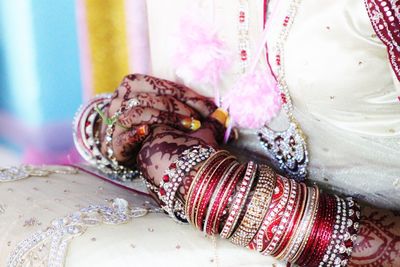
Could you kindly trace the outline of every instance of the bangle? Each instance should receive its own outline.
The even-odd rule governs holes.
[[[318,266],[320,261],[322,260],[323,255],[327,248],[329,244],[330,239],[332,235],[334,221],[334,217],[336,212],[335,209],[336,205],[334,199],[330,195],[326,194],[321,194],[321,200],[319,206],[320,214],[317,220],[316,226],[314,227],[312,236],[310,238],[311,242],[307,249],[305,249],[297,264],[301,266]],[[314,253],[314,257],[309,257],[310,253]]]
[[[224,159],[214,168],[212,173],[208,177],[207,175],[207,180],[205,184],[202,189],[203,189],[198,200],[198,208],[194,210],[197,211],[195,224],[198,229],[202,231],[203,229],[203,224],[205,217],[205,213],[213,192],[214,192],[216,187],[222,176],[231,163],[235,161],[235,157],[229,156]]]
[[[315,220],[318,212],[319,198],[319,190],[317,186],[313,186],[315,187],[309,189],[310,194],[308,195],[311,200],[307,207],[310,211],[306,211],[305,215],[302,220],[302,224],[299,229],[297,238],[294,245],[289,253],[287,257],[288,261],[295,263],[298,259],[303,251],[306,245],[311,234],[312,229],[315,223]]]
[[[280,242],[280,243],[275,250],[272,255],[277,258],[278,257],[284,253],[287,246],[293,236],[294,231],[296,230],[304,211],[305,206],[306,202],[307,187],[304,183],[300,183],[299,186],[299,190],[298,199],[296,202],[296,206],[293,214],[283,237]]]
[[[255,247],[257,251],[262,252],[272,239],[272,236],[276,231],[282,218],[288,199],[289,199],[290,183],[288,179],[280,176],[278,176],[271,203],[270,207],[260,228],[253,242]]]
[[[217,215],[213,223],[213,230],[214,228],[216,233],[220,233],[223,229],[219,229],[225,224],[226,220],[221,219],[228,214],[229,210],[226,209],[226,208],[232,200],[232,196],[234,193],[237,185],[240,178],[244,176],[245,172],[245,166],[243,165],[239,165],[239,166],[232,176],[232,178],[224,191],[222,197],[221,202],[218,208]]]
[[[184,212],[183,205],[180,201],[176,201],[176,195],[177,191],[183,180],[186,176],[192,169],[195,166],[209,158],[210,156],[215,150],[211,147],[195,146],[184,151],[169,167],[166,171],[161,182],[160,181],[159,198],[165,203],[162,207],[171,217],[178,221],[182,222],[186,222],[186,217]]]
[[[318,208],[319,212],[317,212],[315,220],[315,222],[312,227],[311,232],[305,245],[305,247],[301,252],[298,259],[296,260],[296,264],[300,266],[310,266],[304,264],[304,260],[309,261],[311,260],[311,258],[317,257],[318,253],[318,250],[316,246],[315,248],[316,241],[321,242],[319,234],[321,233],[323,221],[326,215],[325,212],[328,207],[328,205],[325,201],[324,193],[323,195],[322,193],[319,201]],[[308,256],[313,255],[313,257]]]
[[[205,218],[204,227],[204,233],[209,235],[213,235],[216,231],[214,221],[218,218],[218,214],[224,201],[224,197],[226,197],[226,189],[229,183],[233,180],[232,177],[233,173],[241,166],[237,161],[233,161],[223,174],[211,198],[208,210]]]
[[[205,184],[206,185],[210,180],[208,177],[212,174],[209,173],[214,172],[214,171],[218,165],[219,166],[228,156],[228,154],[223,154],[218,157],[216,157],[214,161],[210,163],[205,172],[200,177],[198,181],[198,185],[196,185],[192,198],[193,200],[191,201],[192,205],[191,214],[190,212],[189,216],[191,219],[192,224],[197,227],[197,212],[199,208],[199,200],[205,192],[206,188]]]
[[[341,240],[343,237],[344,232],[347,218],[346,214],[347,212],[346,207],[344,201],[335,195],[336,201],[336,217],[331,240],[326,252],[325,253],[323,259],[318,266],[332,266],[335,261],[340,263],[341,259],[336,256],[339,251]]]
[[[335,265],[346,266],[351,255],[354,243],[357,237],[357,233],[359,229],[359,224],[358,219],[356,215],[359,208],[358,204],[354,202],[352,198],[347,198],[346,200],[340,199],[343,208],[341,224],[339,232],[341,235],[332,237],[336,239],[336,244],[334,248],[330,258]],[[352,220],[356,220],[355,222]]]
[[[220,234],[221,238],[229,238],[235,228],[247,199],[254,181],[256,174],[257,165],[252,161],[248,162],[247,167],[245,174],[231,208],[231,210],[223,228]]]
[[[258,169],[258,178],[255,190],[244,216],[241,222],[238,227],[233,234],[229,240],[233,243],[245,247],[249,244],[257,232],[262,222],[269,207],[272,198],[273,190],[275,186],[276,182],[276,176],[273,170],[269,167],[265,165],[260,165]]]
[[[122,165],[120,165],[114,155],[113,144],[113,133],[119,116],[128,109],[132,108],[138,104],[138,99],[131,99],[128,103],[128,105],[122,105],[114,114],[111,118],[111,123],[107,124],[106,132],[105,136],[106,156],[111,163],[112,169],[118,173],[119,178],[124,181],[128,179],[128,180],[132,180],[137,175],[137,171],[129,169]]]
[[[305,187],[305,194],[304,198],[305,200],[303,208],[298,220],[293,229],[289,240],[287,244],[283,250],[275,257],[278,259],[283,259],[290,260],[290,256],[296,252],[298,247],[299,247],[303,237],[311,215],[312,210],[312,206],[314,201],[312,197],[313,193],[313,189],[309,187]]]
[[[187,219],[192,224],[194,220],[191,216],[194,202],[195,192],[197,192],[200,185],[199,180],[204,173],[208,172],[210,164],[227,154],[227,152],[222,150],[216,152],[207,159],[200,168],[197,172],[189,188],[187,195],[185,206],[185,212]]]
[[[286,229],[290,222],[290,218],[295,214],[297,205],[296,204],[299,199],[300,191],[299,184],[292,180],[290,180],[290,192],[288,201],[284,212],[277,228],[270,241],[266,246],[263,252],[262,250],[262,255],[272,255],[280,245],[281,241],[286,233]]]
[[[122,170],[114,167],[113,163],[102,154],[99,148],[100,144],[99,136],[99,131],[96,131],[96,123],[99,119],[100,113],[104,109],[109,106],[111,99],[111,95],[100,95],[93,99],[86,106],[81,106],[75,116],[73,126],[73,135],[75,146],[82,157],[91,164],[109,176],[116,180],[119,179],[123,180],[125,178],[134,178],[141,175],[137,169],[128,169]],[[131,173],[129,177],[126,176],[127,173]]]

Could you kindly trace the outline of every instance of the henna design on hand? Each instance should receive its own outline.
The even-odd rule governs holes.
[[[138,155],[137,161],[141,171],[147,179],[151,180],[157,185],[163,174],[162,172],[167,169],[170,163],[178,157],[182,153],[189,148],[196,145],[206,145],[204,141],[198,138],[187,136],[182,133],[175,131],[168,127],[163,127],[161,133],[158,128],[158,133],[150,134]],[[159,170],[155,170],[155,165],[159,165],[157,169],[162,168]],[[165,167],[161,167],[163,163]]]
[[[135,107],[129,110],[120,116],[119,121],[123,126],[129,128],[139,124],[165,124],[182,130],[186,130],[185,129],[180,121],[185,117],[180,114],[157,110],[152,108]]]
[[[365,208],[362,214],[360,233],[353,251],[353,255],[349,264],[350,267],[380,267],[389,266],[391,267],[400,266],[400,217],[388,211],[382,212],[368,208]]]
[[[170,81],[146,75],[141,76],[148,84],[152,86],[155,92],[160,95],[170,95],[185,103],[191,103],[190,106],[195,105],[203,105],[206,110],[207,114],[202,115],[207,115],[214,111],[218,107],[210,99],[203,97],[194,94],[192,90],[183,85]]]

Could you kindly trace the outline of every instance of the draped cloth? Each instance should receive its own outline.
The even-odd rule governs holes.
[[[342,0],[323,2],[316,0],[302,0],[297,8],[297,14],[284,46],[284,65],[285,79],[294,104],[294,114],[306,134],[310,155],[309,178],[321,185],[347,195],[352,195],[370,204],[382,207],[396,208],[400,207],[400,101],[400,83],[396,71],[388,58],[387,45],[375,32],[363,0]],[[147,1],[148,6],[149,30],[153,75],[172,80],[178,80],[170,63],[177,45],[175,36],[181,15],[190,13],[185,0],[174,0],[174,4],[160,0]],[[214,22],[219,31],[219,35],[234,51],[238,51],[237,12],[239,8],[239,1],[220,0],[213,6],[210,1],[197,0],[192,3],[199,4],[203,11],[205,21]],[[268,38],[270,61],[272,68],[276,70],[275,56],[283,21],[293,0],[280,0],[279,9],[269,22],[270,33]],[[264,14],[264,1],[249,2],[249,35],[250,47],[255,47],[263,30]],[[242,129],[238,144],[242,149],[266,155],[258,141],[255,131]],[[219,88],[222,95],[226,94],[241,74],[238,54],[236,62],[224,77]],[[204,95],[213,96],[213,88],[203,84],[187,84]],[[396,9],[396,4],[392,1],[390,6],[391,10]],[[387,9],[383,8],[381,12],[390,17]],[[397,33],[396,27],[390,27],[391,33]],[[283,118],[278,117],[275,124],[279,124]],[[260,64],[267,68],[267,64],[263,60]],[[381,6],[374,9],[380,9],[383,2],[375,2]],[[273,6],[275,0],[270,0],[269,4]],[[395,46],[392,38],[393,50]]]

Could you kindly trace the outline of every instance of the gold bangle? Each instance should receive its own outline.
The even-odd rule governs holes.
[[[259,165],[258,179],[257,184],[252,198],[248,206],[244,216],[240,224],[236,230],[231,237],[230,240],[233,243],[245,247],[249,244],[254,237],[260,227],[271,202],[273,193],[275,187],[276,181],[276,175],[274,171],[269,167],[265,165]]]

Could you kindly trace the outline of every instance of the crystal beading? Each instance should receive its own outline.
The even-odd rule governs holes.
[[[129,222],[134,218],[145,216],[149,212],[159,212],[158,208],[153,210],[137,207],[131,207],[125,199],[118,198],[111,200],[111,205],[90,205],[65,217],[53,220],[51,224],[47,229],[38,231],[16,245],[9,257],[7,263],[6,267],[24,267],[28,259],[29,255],[35,254],[35,251],[40,250],[47,249],[47,261],[46,266],[53,267],[60,267],[64,266],[67,253],[68,246],[72,239],[80,235],[84,234],[88,227],[103,224],[120,224]],[[40,245],[45,243],[49,243],[50,247]]]

